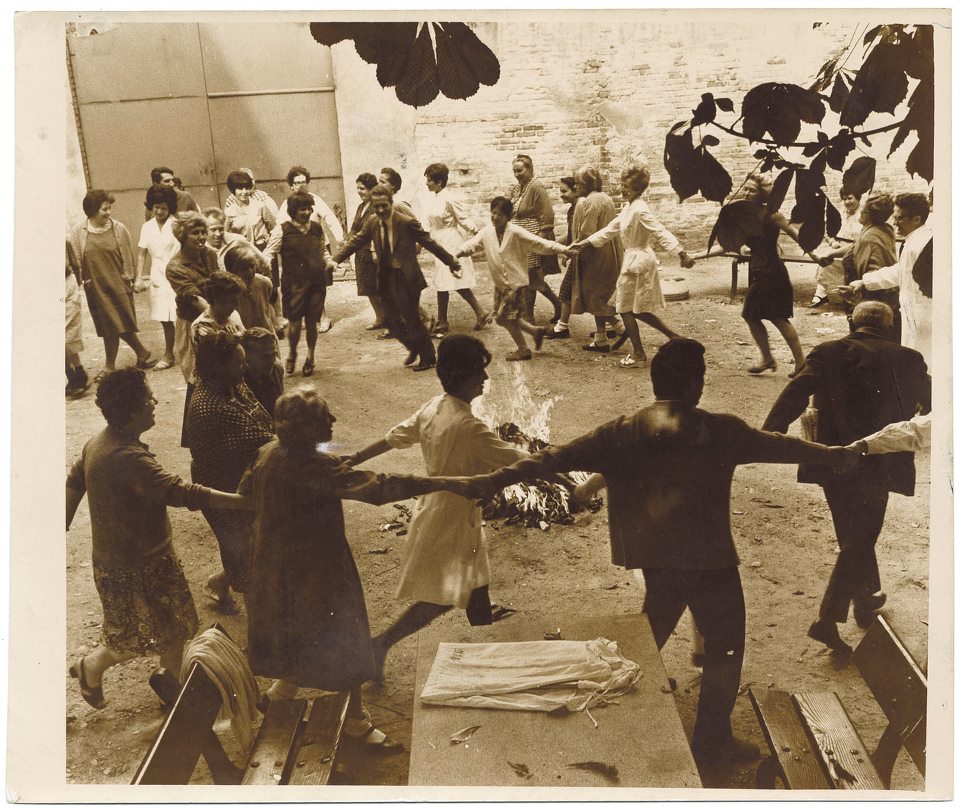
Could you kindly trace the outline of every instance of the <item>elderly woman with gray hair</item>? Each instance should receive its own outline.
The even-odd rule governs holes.
[[[457,480],[398,475],[380,475],[347,467],[341,459],[324,451],[336,420],[325,400],[312,387],[298,387],[282,394],[275,407],[276,438],[262,447],[241,481],[237,491],[251,499],[255,512],[250,578],[247,586],[248,654],[254,674],[275,679],[263,700],[294,698],[300,687],[351,692],[344,734],[375,750],[388,753],[403,748],[374,726],[362,704],[361,685],[377,674],[362,583],[345,533],[342,499],[382,504],[457,486]]]
[[[597,248],[586,240],[618,218],[615,203],[602,189],[602,181],[597,169],[584,166],[574,174],[576,191],[579,197],[572,223],[573,244],[581,244],[581,251],[575,261],[571,308],[571,315],[588,313],[594,316],[596,324],[594,340],[583,347],[586,351],[607,353],[611,351],[606,332],[606,324],[616,316],[616,310],[610,303],[616,288],[623,257],[621,239],[612,237]]]
[[[619,362],[619,366],[626,368],[648,365],[636,320],[642,321],[661,332],[669,339],[682,337],[666,325],[658,315],[665,307],[657,270],[657,260],[653,244],[662,250],[677,252],[684,267],[693,267],[693,262],[676,238],[654,217],[645,201],[641,199],[651,180],[648,168],[642,165],[631,165],[621,173],[621,194],[628,202],[618,215],[604,228],[571,246],[572,250],[581,251],[586,247],[599,248],[620,237],[624,250],[623,262],[616,285],[615,309],[622,319],[634,350]]]

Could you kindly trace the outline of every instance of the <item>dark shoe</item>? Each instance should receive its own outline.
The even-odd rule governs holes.
[[[146,370],[152,368],[158,364],[160,359],[149,355],[145,360],[138,360],[136,364],[136,368],[142,370]]]
[[[818,620],[810,626],[807,633],[808,637],[820,642],[836,652],[844,655],[848,655],[852,654],[852,648],[840,637],[835,623],[824,620]]]
[[[854,602],[854,608],[853,612],[854,618],[859,627],[866,628],[870,626],[875,619],[878,611],[886,604],[886,594],[880,593],[863,598]]]
[[[302,376],[307,377],[312,376],[315,370],[315,362],[313,358],[306,360],[302,369]]]
[[[775,360],[770,360],[748,368],[747,370],[749,374],[757,375],[767,370],[776,372],[777,365]]]
[[[815,296],[812,300],[809,305],[810,308],[818,308],[824,304],[829,300],[825,297]]]
[[[368,751],[384,754],[394,754],[404,751],[404,745],[376,728],[369,720],[359,723],[357,730],[353,729],[352,719],[348,718],[344,726],[344,733],[346,737],[361,744]]]
[[[403,365],[407,367],[414,365],[418,359],[419,353],[415,350],[408,353],[404,362]]]
[[[175,704],[181,690],[181,686],[176,677],[169,671],[165,668],[159,666],[150,676],[148,680],[150,685],[154,692],[160,699],[162,707],[165,711],[171,709]]]
[[[542,347],[544,339],[548,331],[546,328],[540,328],[534,335],[534,346],[537,351],[540,351]]]
[[[293,355],[288,356],[285,366],[285,370],[287,375],[293,375],[296,370],[296,363],[297,359],[295,354],[291,354]]]
[[[87,683],[84,665],[84,656],[80,656],[76,661],[69,669],[69,675],[78,680],[82,696],[89,705],[99,710],[105,708],[106,704],[102,690],[102,686],[92,687]]]
[[[583,349],[589,352],[608,353],[612,350],[609,344],[597,344],[592,342],[586,345],[583,345]]]
[[[618,337],[619,333],[614,330],[607,329],[606,332],[606,336],[609,340]],[[595,331],[589,333],[590,337],[593,338],[597,335]]]
[[[528,349],[519,350],[519,349],[504,356],[505,361],[526,361],[532,359],[532,352]]]
[[[545,338],[549,340],[558,339],[570,338],[570,332],[568,328],[565,328],[560,330],[550,330],[545,334]]]
[[[435,337],[443,337],[446,333],[450,331],[450,327],[448,321],[438,321],[434,326],[430,334]]]
[[[386,340],[395,338],[394,334],[388,329],[376,336],[378,340]]]
[[[731,736],[721,741],[706,744],[695,741],[691,744],[691,750],[699,766],[708,766],[723,762],[746,762],[759,759],[760,751],[757,746],[747,741]]]
[[[420,372],[428,370],[436,366],[436,358],[430,358],[428,359],[422,359],[414,366],[410,367],[415,372]]]

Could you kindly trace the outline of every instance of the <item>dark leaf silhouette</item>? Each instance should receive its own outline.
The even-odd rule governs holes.
[[[855,142],[849,132],[844,130],[839,133],[828,143],[826,153],[827,165],[836,171],[842,171],[850,152],[855,148]]]
[[[496,56],[465,23],[458,22],[440,24],[434,28],[437,39],[438,67],[440,74],[441,91],[446,97],[461,99],[468,98],[476,92],[480,85],[491,86],[496,84],[500,77],[500,65]],[[461,86],[457,84],[455,66],[457,62],[461,63],[462,69],[470,78]]]
[[[921,81],[933,81],[934,73],[934,58],[933,27],[929,25],[918,25],[909,44],[909,48],[905,68],[908,75]]]
[[[746,200],[736,200],[725,205],[721,208],[708,242],[708,250],[716,240],[725,251],[736,252],[742,247],[748,237],[761,237],[762,228],[756,203]]]
[[[918,142],[908,157],[906,167],[911,174],[918,174],[929,182],[933,178],[933,134],[934,110],[933,89],[930,83],[921,83],[915,90],[908,104],[908,112],[893,138],[888,155],[892,155],[904,142],[911,131],[915,131],[918,136]]]
[[[840,113],[842,110],[849,96],[849,88],[842,74],[838,74],[835,79],[829,100],[829,106],[834,113]]]
[[[868,31],[864,36],[862,43],[865,47],[871,43],[888,27],[884,25],[878,25]]]
[[[317,42],[329,46],[351,39],[359,56],[365,61],[377,66],[377,81],[384,87],[396,87],[397,97],[401,102],[417,107],[429,103],[441,92],[448,98],[462,99],[475,95],[480,85],[494,85],[500,79],[500,64],[496,56],[465,23],[457,22],[423,23],[413,22],[386,22],[382,23],[310,23],[311,34]]]
[[[699,189],[698,167],[700,162],[699,153],[693,145],[692,130],[687,122],[679,122],[672,127],[665,140],[664,157],[664,165],[670,178],[671,185],[682,201],[696,194]]]
[[[836,236],[842,224],[841,214],[834,205],[828,200],[826,206],[826,227],[827,233],[831,236]]]
[[[715,120],[717,108],[716,104],[711,93],[703,93],[701,102],[693,112],[692,126],[700,125],[712,122]]]
[[[816,92],[793,84],[765,83],[752,88],[745,96],[742,107],[744,133],[752,140],[760,140],[768,133],[773,140],[785,144],[794,142],[799,135],[803,122],[817,124],[821,122],[825,113],[823,100]]]
[[[717,137],[710,134],[706,134],[701,140],[701,144],[705,146],[715,146],[719,145],[720,141]]]
[[[863,124],[869,115],[875,112],[893,113],[906,96],[908,85],[906,66],[911,45],[903,43],[896,45],[883,41],[871,50],[852,85],[849,95],[840,117],[841,126],[854,127]]]
[[[428,26],[424,25],[418,34],[409,57],[401,69],[396,86],[397,100],[414,107],[425,106],[439,94],[439,78],[436,60]]]
[[[823,148],[822,144],[816,143],[810,143],[804,147],[802,153],[804,157],[812,157],[820,152]]]
[[[843,188],[853,194],[864,195],[872,189],[875,181],[876,162],[873,158],[862,156],[855,159],[843,174]]]
[[[701,151],[698,175],[700,191],[705,199],[722,203],[732,189],[732,181],[728,171],[705,149]]]
[[[795,173],[795,169],[789,168],[781,172],[774,181],[768,200],[768,208],[772,211],[779,211],[782,206],[791,185],[794,179]]]
[[[824,224],[823,209],[821,205],[820,215],[807,220],[801,225],[798,235],[798,243],[804,251],[811,251],[821,244],[824,238],[825,229]],[[822,203],[826,199],[822,197]]]
[[[526,764],[507,761],[508,764],[518,776],[524,779],[530,779],[531,773]]]
[[[733,112],[734,108],[734,105],[731,99],[727,98],[716,98],[715,102],[717,106],[721,111],[729,113]]]

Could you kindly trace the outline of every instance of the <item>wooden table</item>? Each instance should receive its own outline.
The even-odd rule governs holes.
[[[701,787],[701,782],[667,682],[667,678],[646,617],[640,614],[598,617],[513,617],[487,627],[464,626],[458,630],[429,628],[419,633],[409,785],[569,786],[580,787]],[[555,631],[559,625],[564,640],[589,640],[602,636],[619,643],[622,654],[639,665],[643,677],[616,705],[590,709],[600,727],[596,728],[583,711],[555,718],[543,713],[423,705],[420,698],[440,642],[509,642],[543,640],[545,631]],[[594,772],[568,767],[568,763],[596,761],[617,766],[619,783]],[[450,736],[455,732],[474,725],[481,727],[466,743],[451,744]],[[525,765],[530,775],[528,779],[517,774],[508,762]]]

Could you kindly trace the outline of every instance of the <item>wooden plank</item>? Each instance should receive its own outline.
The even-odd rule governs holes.
[[[702,786],[647,619],[642,614],[595,617],[526,615],[484,627],[431,627],[419,633],[409,783],[413,785],[589,786],[593,787],[624,786],[698,787]],[[601,636],[617,641],[624,656],[638,663],[643,674],[635,689],[619,699],[619,704],[591,710],[599,728],[582,712],[554,718],[544,713],[429,706],[418,701],[440,642],[499,642],[543,640],[544,632],[559,627],[565,640],[590,640]],[[620,780],[617,784],[594,772],[568,766],[588,760],[616,766]],[[463,728],[477,725],[481,727],[465,744],[451,745],[450,735]],[[527,768],[529,778],[516,773],[510,763]]]
[[[832,692],[816,693],[797,693],[793,698],[818,749],[822,760],[836,789],[875,790],[884,790],[886,787],[873,766],[866,748],[852,724],[844,708],[836,694]]]
[[[301,724],[308,703],[303,699],[271,701],[259,731],[242,781],[242,785],[274,785],[286,783],[291,771],[302,728]]]
[[[184,785],[188,783],[212,728],[213,723],[221,706],[221,695],[199,664],[194,664],[172,710],[165,720],[153,744],[145,757],[132,781],[133,785]]]
[[[833,785],[826,773],[825,768],[796,708],[788,692],[750,688],[749,694],[772,756],[779,762],[785,789],[832,789]]]
[[[882,616],[878,616],[854,652],[853,660],[874,697],[890,722],[891,735],[905,747],[920,771],[925,774],[927,684],[925,675],[903,643]]]
[[[299,748],[289,780],[290,785],[324,785],[329,783],[334,766],[349,701],[349,693],[337,693],[319,697],[314,700],[310,712],[309,718],[304,729]]]

